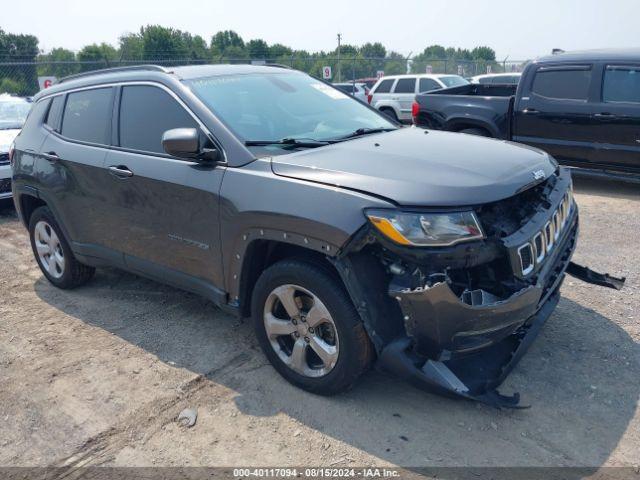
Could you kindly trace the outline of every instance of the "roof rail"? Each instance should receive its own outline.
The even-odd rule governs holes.
[[[96,70],[70,75],[62,78],[58,80],[58,84],[68,81],[100,74],[141,70],[148,71],[157,71],[167,73],[171,73],[171,70],[158,65],[146,64],[148,65],[139,65],[116,67]]]

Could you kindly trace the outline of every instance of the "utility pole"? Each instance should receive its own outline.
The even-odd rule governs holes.
[[[340,82],[341,80],[341,69],[340,52],[341,46],[340,48],[341,42],[341,37],[342,37],[341,33],[338,33],[337,36],[338,43],[337,54],[337,81]]]

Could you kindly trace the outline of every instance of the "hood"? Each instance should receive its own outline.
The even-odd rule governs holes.
[[[16,137],[20,133],[20,129],[10,129],[8,130],[0,130],[0,153],[4,153],[8,152],[11,144]]]
[[[549,155],[537,149],[518,144],[470,135],[419,129],[411,127],[385,133],[366,136],[324,147],[273,157],[272,170],[278,175],[361,191],[383,197],[400,205],[445,207],[484,204],[512,196],[527,186],[538,182],[533,173],[542,170],[546,178],[554,172],[556,165]]]

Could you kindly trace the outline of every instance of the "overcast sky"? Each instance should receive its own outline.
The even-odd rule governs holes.
[[[136,32],[141,25],[156,24],[173,27],[203,36],[208,41],[217,30],[234,29],[245,39],[262,38],[271,44],[276,42],[311,51],[335,49],[337,31],[343,33],[343,42],[357,45],[370,41],[380,41],[388,48],[405,54],[418,53],[431,44],[468,48],[481,44],[494,48],[499,59],[525,59],[549,53],[555,46],[566,50],[606,47],[640,47],[640,0],[399,0],[315,0],[176,0],[22,0],[12,2],[10,8],[3,8],[0,28],[13,33],[32,33],[39,38],[41,48],[45,50],[60,46],[76,50],[87,44],[105,42],[116,44],[119,36],[126,32]]]

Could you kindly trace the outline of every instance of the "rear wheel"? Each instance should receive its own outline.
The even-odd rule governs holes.
[[[473,135],[486,137],[490,137],[489,133],[485,130],[480,128],[465,128],[467,129],[460,130],[459,133],[464,133]]]
[[[266,270],[257,281],[252,298],[252,312],[255,331],[260,344],[265,354],[279,373],[294,385],[317,394],[330,395],[347,390],[370,365],[374,354],[372,346],[356,310],[338,278],[332,275],[323,267],[296,260],[286,260],[277,263]]]
[[[85,283],[93,276],[95,269],[80,263],[74,256],[59,226],[48,207],[43,206],[36,209],[30,217],[29,230],[32,248],[39,267],[48,280],[57,287],[65,289],[73,288]]]

